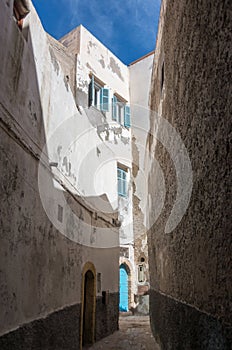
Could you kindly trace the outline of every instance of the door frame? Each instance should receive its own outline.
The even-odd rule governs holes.
[[[84,314],[84,309],[85,289],[85,276],[88,271],[91,271],[94,277],[94,291],[93,306],[92,325],[93,325],[92,330],[92,343],[96,342],[95,341],[95,337],[96,319],[96,270],[94,264],[90,262],[86,262],[82,270],[82,275],[81,280],[82,278],[81,293],[81,308],[80,337],[80,349],[82,349],[83,335]]]
[[[135,281],[135,277],[134,270],[131,263],[128,259],[124,257],[120,257],[119,264],[119,270],[120,272],[120,267],[123,263],[125,265],[128,273],[128,304],[129,310],[134,307],[134,299]],[[119,282],[120,284],[120,281]]]

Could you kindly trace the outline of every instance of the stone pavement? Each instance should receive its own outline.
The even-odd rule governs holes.
[[[159,346],[156,342],[151,333],[150,327],[149,316],[121,316],[119,320],[119,331],[117,331],[113,334],[107,337],[96,343],[92,346],[87,349],[89,350],[150,350],[160,350]]]

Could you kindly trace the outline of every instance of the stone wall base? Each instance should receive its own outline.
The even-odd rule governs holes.
[[[151,325],[152,331],[155,337],[160,344],[162,349],[169,350],[228,350],[232,349],[232,327],[224,324],[215,318],[200,311],[190,306],[166,296],[154,290],[150,290],[150,305]]]
[[[119,294],[117,293],[110,293],[109,295],[109,299],[108,304],[103,304],[102,299],[102,297],[97,297],[96,310],[96,341],[97,341],[111,334],[117,330],[118,330],[119,326],[118,327],[119,309]]]
[[[55,312],[44,318],[39,319],[27,324],[23,325],[18,329],[0,337],[0,349],[3,350],[39,350],[37,349],[46,350],[75,350],[79,349],[80,337],[80,323],[81,305],[77,304]]]
[[[21,326],[17,329],[0,337],[0,349],[3,350],[76,350],[80,349],[80,331],[81,309],[81,304],[76,304],[55,312],[44,318],[39,319],[27,324]],[[118,293],[111,293],[109,296],[108,304],[103,304],[101,296],[97,298],[96,309],[96,339],[97,341],[117,330],[118,330],[118,316],[119,300]]]

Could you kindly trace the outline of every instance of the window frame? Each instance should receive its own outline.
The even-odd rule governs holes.
[[[99,108],[98,108],[101,104],[100,94],[101,92],[102,87],[98,83],[94,82],[93,91],[93,107],[94,105],[97,109],[101,109]]]
[[[130,123],[130,107],[126,102],[125,100],[121,99],[115,94],[113,94],[112,103],[112,120],[120,124],[121,125],[129,128],[131,126]]]
[[[141,284],[145,282],[146,281],[145,272],[145,268],[144,264],[139,264],[138,267],[138,283],[142,283]],[[143,270],[140,270],[141,269]]]
[[[119,196],[124,198],[127,197],[127,171],[119,166],[117,168],[117,187],[118,191],[117,191]]]
[[[89,91],[89,107],[93,106],[99,110],[103,112],[108,112],[109,110],[109,89],[105,87],[105,84],[98,79],[93,75],[90,76]]]
[[[102,87],[100,91],[100,107],[101,111],[108,112],[109,110],[109,89],[104,87]]]
[[[129,105],[125,105],[124,108],[124,126],[129,128],[131,125],[131,110]]]

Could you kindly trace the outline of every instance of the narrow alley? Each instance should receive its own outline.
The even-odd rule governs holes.
[[[119,331],[114,332],[113,334],[107,337],[96,343],[90,347],[86,347],[82,350],[122,350],[126,349],[137,350],[161,350],[151,333],[149,316],[120,316],[119,321]]]
[[[231,218],[232,100],[232,0],[153,0],[149,1],[77,0],[55,1],[25,0],[0,0],[0,298],[0,350],[232,350],[232,222]]]

